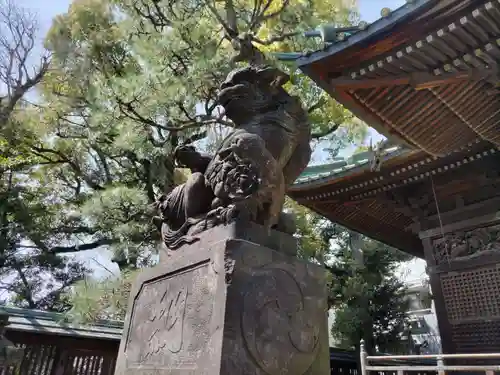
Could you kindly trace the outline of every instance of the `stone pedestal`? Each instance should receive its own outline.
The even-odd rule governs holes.
[[[325,375],[330,374],[326,298],[326,276],[324,268],[295,259],[296,244],[292,236],[272,232],[270,236],[258,226],[237,222],[230,225],[215,228],[202,234],[199,241],[162,257],[160,265],[143,273],[134,285],[119,353],[116,374],[138,375],[167,374],[248,375],[252,374],[285,375]]]

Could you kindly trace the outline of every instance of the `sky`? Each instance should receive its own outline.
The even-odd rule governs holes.
[[[68,10],[71,0],[48,0],[44,1],[36,0],[16,0],[17,3],[37,14],[40,24],[40,46],[44,36],[50,28],[52,20],[55,16]],[[381,9],[387,7],[394,10],[403,5],[406,0],[358,0],[360,16],[362,21],[372,22],[379,18]],[[99,250],[78,254],[77,258],[81,259],[91,267],[96,269],[95,276],[109,276],[108,268],[114,272],[118,272],[117,266],[109,261],[109,255]],[[425,262],[419,260],[415,260],[408,264],[401,271],[402,278],[408,281],[419,279],[425,276]],[[381,139],[381,135],[371,129],[369,136],[376,142]],[[345,156],[352,152],[353,147],[341,151],[341,156]],[[100,263],[105,267],[99,266]]]
[[[17,3],[32,10],[38,14],[41,24],[43,35],[50,28],[51,22],[54,16],[67,10],[71,0],[50,0],[46,1],[34,0],[16,0]],[[360,13],[363,21],[372,22],[380,17],[380,12],[382,8],[387,7],[394,10],[401,6],[405,3],[405,0],[358,0]]]

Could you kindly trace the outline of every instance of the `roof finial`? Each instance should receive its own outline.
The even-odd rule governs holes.
[[[390,8],[386,7],[384,7],[383,9],[382,7],[381,13],[381,17],[385,18],[391,15],[391,11],[392,12]]]

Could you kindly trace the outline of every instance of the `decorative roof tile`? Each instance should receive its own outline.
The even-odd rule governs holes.
[[[406,0],[406,4],[393,11],[388,8],[381,9],[381,18],[370,24],[363,22],[360,23],[360,30],[349,33],[344,33],[341,39],[334,43],[329,43],[321,50],[308,53],[301,56],[294,56],[297,62],[299,67],[310,64],[327,56],[334,54],[355,44],[361,43],[374,36],[389,30],[396,24],[402,22],[413,14],[436,0]]]
[[[308,166],[295,182],[293,186],[303,185],[311,183],[322,182],[327,179],[333,179],[343,177],[351,173],[355,173],[368,168],[372,157],[372,151],[365,151],[351,156],[347,158],[336,158],[333,162],[320,165]],[[409,150],[403,147],[398,146],[389,148],[383,151],[382,160],[384,161],[403,154]]]

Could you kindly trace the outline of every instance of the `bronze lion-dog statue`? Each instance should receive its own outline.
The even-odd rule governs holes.
[[[211,227],[228,222],[236,218],[242,218],[273,229],[288,232],[294,231],[290,218],[282,212],[286,191],[306,167],[311,157],[311,129],[307,114],[298,99],[288,94],[282,86],[290,79],[288,75],[278,69],[268,66],[250,66],[232,71],[221,85],[218,94],[218,102],[225,110],[225,116],[233,122],[235,128],[223,141],[213,156],[200,153],[191,145],[185,145],[176,149],[174,156],[178,165],[191,169],[192,173],[187,182],[178,186],[167,195],[161,197],[158,203],[162,224],[162,238],[168,249],[174,249],[185,243],[197,241],[196,234]]]

